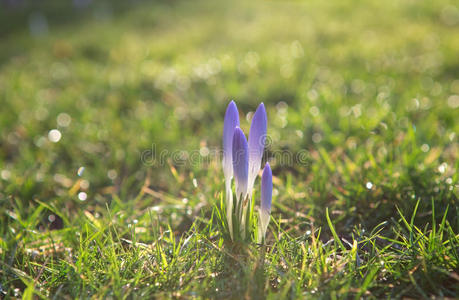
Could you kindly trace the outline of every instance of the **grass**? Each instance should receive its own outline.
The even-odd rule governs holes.
[[[70,2],[59,7],[48,1],[39,6],[28,4],[0,11],[1,24],[11,24],[10,31],[1,30],[0,71],[0,293],[7,298],[211,298],[457,298],[459,293],[459,205],[458,197],[459,65],[458,6],[452,1],[309,1],[264,1],[227,3],[203,0],[127,4],[96,2],[85,8],[73,9]],[[223,172],[214,151],[220,147],[224,112],[229,99],[237,100],[243,129],[248,132],[250,114],[262,100],[267,108],[270,144],[265,155],[273,169],[274,192],[272,216],[265,246],[253,245],[236,250],[222,238],[216,208],[224,191]],[[43,30],[31,36],[27,25],[38,18],[47,22]],[[52,142],[52,128],[62,133],[59,142]]]

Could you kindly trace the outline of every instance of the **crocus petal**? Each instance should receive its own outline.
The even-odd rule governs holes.
[[[230,186],[230,183],[233,176],[232,153],[232,144],[234,132],[234,128],[239,125],[239,116],[238,112],[237,107],[234,101],[230,101],[226,110],[224,121],[223,138],[223,158],[222,162],[223,166],[223,170],[227,187]]]
[[[265,108],[262,102],[258,107],[253,117],[251,124],[249,135],[249,139],[248,143],[249,147],[249,193],[251,193],[253,188],[254,183],[261,166],[261,163],[265,145],[267,130],[267,117]]]
[[[272,172],[269,163],[266,163],[263,171],[261,183],[261,196],[260,215],[259,213],[260,219],[259,236],[258,241],[261,242],[265,237],[267,229],[270,219],[271,206],[272,198],[272,191],[273,187],[272,180]]]
[[[246,138],[243,132],[239,127],[235,127],[232,145],[233,172],[235,180],[236,186],[236,192],[237,200],[244,199],[247,193],[248,179],[248,146]]]

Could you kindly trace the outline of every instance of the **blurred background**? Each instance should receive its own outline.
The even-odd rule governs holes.
[[[220,147],[224,110],[231,99],[236,100],[241,114],[242,126],[248,133],[250,116],[262,100],[268,111],[268,131],[272,142],[265,157],[271,158],[275,176],[276,212],[288,217],[299,211],[321,223],[324,206],[333,207],[338,222],[346,225],[360,223],[372,226],[392,215],[395,204],[411,209],[419,196],[425,208],[434,196],[441,210],[449,203],[457,203],[457,168],[459,116],[459,10],[456,1],[373,0],[365,1],[338,0],[326,1],[103,1],[81,0],[50,1],[2,0],[0,6],[0,210],[16,209],[25,215],[31,214],[39,201],[51,203],[70,216],[83,210],[103,213],[106,205],[117,199],[139,210],[166,203],[194,208],[211,203],[223,186],[219,160],[207,159],[212,152]],[[302,153],[301,163],[277,161],[273,154],[277,152]],[[46,226],[61,228],[59,217],[44,218]],[[171,213],[169,221],[177,224],[187,217]],[[160,161],[155,159],[162,150],[175,155]]]

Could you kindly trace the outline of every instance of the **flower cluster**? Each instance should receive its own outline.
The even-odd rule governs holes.
[[[259,105],[253,117],[251,124],[248,141],[244,133],[240,127],[239,118],[239,114],[235,102],[231,101],[228,106],[225,114],[223,134],[223,158],[222,162],[225,179],[226,199],[226,213],[227,227],[232,240],[239,239],[245,240],[251,237],[253,210],[252,200],[254,184],[260,170],[266,140],[267,128],[267,117],[265,108],[263,102]],[[263,242],[270,218],[270,214],[272,197],[272,172],[268,162],[263,169],[261,184],[261,203],[258,218],[258,230],[256,235],[259,242]],[[235,189],[233,192],[232,182],[233,176],[235,180]]]

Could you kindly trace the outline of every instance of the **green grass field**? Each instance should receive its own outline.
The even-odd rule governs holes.
[[[83,8],[74,8],[71,2],[44,1],[12,7],[0,3],[0,252],[0,298],[98,299],[197,298],[345,299],[350,298],[459,298],[459,8],[456,1],[371,0],[291,1],[196,1],[120,2],[94,2]],[[254,244],[239,252],[222,238],[215,209],[225,191],[220,156],[224,111],[232,98],[238,103],[242,128],[248,132],[251,116],[260,101],[266,104],[270,142],[265,155],[273,168],[274,184],[272,217],[265,247]]]

